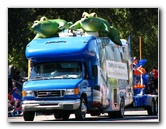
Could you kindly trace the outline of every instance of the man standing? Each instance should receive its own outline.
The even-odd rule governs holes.
[[[158,88],[158,72],[157,67],[154,67],[152,71],[152,72],[154,76],[154,85],[156,92]]]

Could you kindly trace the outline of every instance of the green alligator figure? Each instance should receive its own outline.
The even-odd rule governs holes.
[[[34,21],[34,23],[32,27],[31,27],[33,31],[37,33],[34,39],[39,38],[46,38],[56,36],[58,36],[58,32],[60,32],[66,29],[70,29],[68,28],[73,24],[72,22],[68,22],[62,19],[47,19],[47,17],[43,16],[40,20],[40,21],[38,20]]]
[[[108,36],[114,43],[118,45],[122,45],[122,44],[118,35],[118,31],[112,26],[110,25],[108,21],[100,17],[99,16],[98,18],[96,13],[87,14],[89,13],[85,12],[82,15],[82,16],[81,20],[80,20],[76,22],[72,25],[69,28],[69,29],[74,30],[81,29],[85,32],[98,32],[100,37],[103,37]]]

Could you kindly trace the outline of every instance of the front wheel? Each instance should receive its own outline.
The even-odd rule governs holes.
[[[35,116],[35,112],[33,111],[24,111],[23,113],[23,117],[25,121],[33,121]]]
[[[81,98],[80,105],[80,106],[75,112],[75,116],[77,120],[85,120],[86,115],[87,111],[87,107],[86,102],[84,98]]]
[[[62,115],[62,120],[68,120],[70,116],[70,113],[66,112],[63,112]]]
[[[63,111],[65,112],[54,113],[55,120],[56,119],[68,120],[70,116],[70,114],[71,113],[67,112]]]
[[[57,119],[62,119],[62,113],[54,113],[54,118]]]

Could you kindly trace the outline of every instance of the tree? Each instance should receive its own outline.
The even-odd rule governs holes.
[[[32,24],[35,20],[39,20],[42,16],[46,16],[51,19],[61,18],[67,21],[72,21],[73,23],[81,19],[82,13],[85,11],[89,13],[96,12],[98,16],[103,18],[109,21],[111,25],[117,28],[120,37],[126,39],[130,34],[131,40],[132,56],[136,56],[139,57],[139,45],[138,36],[142,35],[142,58],[147,59],[146,67],[153,68],[153,64],[154,65],[158,66],[158,47],[159,49],[158,42],[158,8],[8,8],[8,65],[13,64],[15,67],[27,72],[27,60],[25,54],[26,45],[35,37],[35,33],[31,29]]]

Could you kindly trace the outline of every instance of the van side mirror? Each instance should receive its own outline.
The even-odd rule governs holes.
[[[97,65],[93,65],[92,68],[92,76],[96,77],[97,75],[98,77],[98,70]]]

